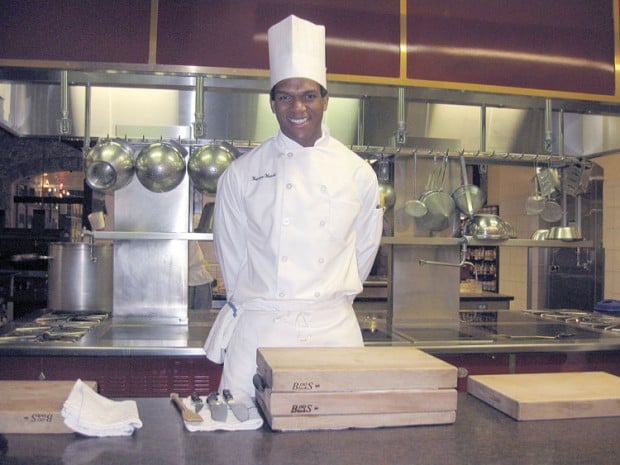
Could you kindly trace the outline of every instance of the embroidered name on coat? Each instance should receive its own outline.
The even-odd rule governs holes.
[[[252,176],[252,180],[254,181],[258,181],[265,178],[271,178],[276,177],[276,174],[274,173],[265,173],[264,175],[260,176]]]

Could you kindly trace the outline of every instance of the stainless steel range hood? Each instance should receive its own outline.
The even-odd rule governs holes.
[[[463,147],[449,147],[455,149],[475,150],[480,148],[480,109],[483,105],[487,110],[486,149],[491,150],[535,153],[541,150],[541,132],[545,98],[457,91],[447,89],[406,88],[406,134],[413,137],[461,140]],[[92,87],[90,136],[96,138],[111,135],[123,136],[122,127],[164,128],[175,127],[191,128],[194,121],[195,89],[196,77],[189,75],[104,71],[88,72],[70,71],[68,75],[69,87],[69,116],[73,124],[72,137],[84,138],[85,85]],[[204,77],[206,139],[233,139],[260,142],[278,130],[268,102],[268,80],[259,78]],[[0,68],[0,125],[13,134],[20,136],[56,136],[61,104],[61,71],[36,69]],[[397,88],[388,86],[329,82],[331,98],[326,120],[334,135],[346,144],[389,145],[398,127],[397,114]],[[588,155],[620,148],[620,106],[603,103],[568,100],[554,100],[553,109],[563,109],[566,129],[563,152],[567,155]]]

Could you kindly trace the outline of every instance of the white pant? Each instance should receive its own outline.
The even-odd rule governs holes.
[[[239,309],[234,324],[234,330],[220,341],[225,348],[223,361],[224,365],[220,389],[230,389],[233,395],[243,395],[254,397],[253,377],[256,372],[256,350],[260,347],[356,347],[363,346],[363,340],[356,316],[351,304],[345,300],[333,303],[305,306],[301,309],[289,310],[282,310],[272,307],[250,308],[246,305]]]

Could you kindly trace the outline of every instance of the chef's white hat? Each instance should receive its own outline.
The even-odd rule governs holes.
[[[268,31],[269,56],[270,64],[270,82],[272,87],[282,80],[295,77],[313,79],[326,89],[325,40],[325,26],[316,25],[306,20],[291,15],[280,22],[270,27]]]

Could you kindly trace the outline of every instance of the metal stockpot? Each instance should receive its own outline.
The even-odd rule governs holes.
[[[49,247],[48,268],[48,308],[51,310],[73,312],[111,312],[113,308],[113,246],[109,244],[65,243],[51,243]]]

